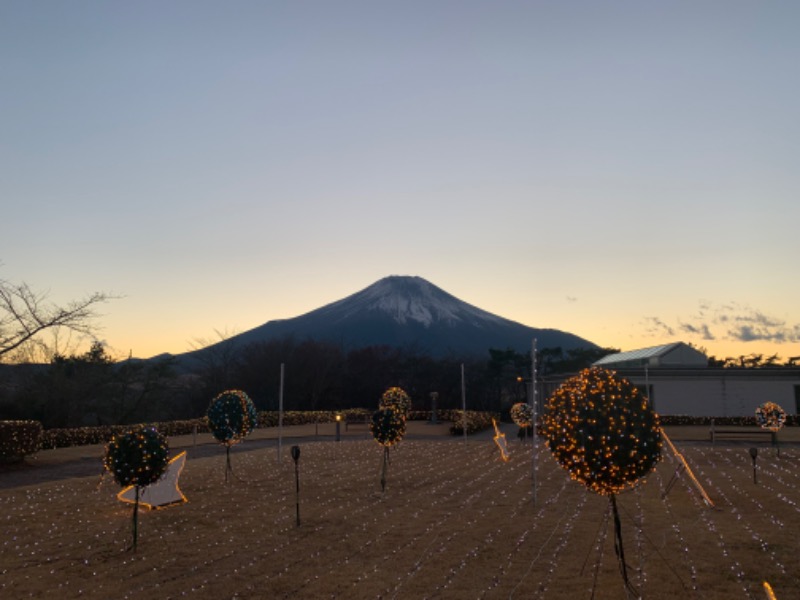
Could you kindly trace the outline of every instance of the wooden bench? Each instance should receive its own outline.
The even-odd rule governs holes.
[[[774,445],[777,444],[776,432],[759,428],[745,427],[715,427],[712,421],[710,428],[710,441],[714,444],[717,439],[731,439],[735,440],[739,439],[759,441],[766,439]]]

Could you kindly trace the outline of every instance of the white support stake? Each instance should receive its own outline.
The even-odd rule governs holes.
[[[534,508],[537,506],[537,416],[537,395],[536,380],[537,376],[536,361],[536,339],[534,338],[532,345],[532,372],[531,387],[532,391],[531,395],[532,409],[532,491]]]
[[[284,363],[281,363],[280,368],[280,376],[279,399],[279,422],[278,451],[278,461],[280,462],[282,458],[282,437],[283,415],[283,406],[284,384]]]

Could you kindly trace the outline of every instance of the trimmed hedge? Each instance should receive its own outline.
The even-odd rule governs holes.
[[[5,421],[0,424],[28,423],[32,429],[30,435],[14,434],[19,441],[11,442],[12,436],[11,430],[0,428],[0,459],[9,456],[20,457],[40,449],[59,448],[80,445],[105,444],[116,434],[129,430],[133,425],[123,425],[41,430],[41,425],[34,421]],[[371,411],[364,409],[349,409],[341,411],[286,411],[283,416],[283,425],[291,426],[334,422],[337,414],[344,417],[356,415],[372,415]],[[192,434],[195,430],[201,433],[209,432],[206,417],[196,419],[151,423],[158,431],[167,437]],[[500,423],[500,413],[467,410],[467,433],[472,434],[491,428],[493,418]],[[661,415],[659,420],[663,426],[710,426],[712,417],[666,416]],[[453,422],[449,431],[454,435],[463,435],[463,419],[461,410],[438,410],[437,415],[440,420]],[[715,425],[720,426],[757,426],[756,419],[752,417],[714,417]],[[263,411],[258,413],[257,428],[277,427],[279,418],[278,411]],[[406,420],[425,421],[430,420],[431,411],[411,410]],[[787,415],[786,426],[799,426],[800,422],[798,415]],[[34,430],[38,431],[38,445],[32,451],[32,438]]]
[[[45,430],[42,435],[41,444],[41,449],[50,449],[84,445],[103,444],[108,442],[115,434],[123,434],[137,425],[115,425],[113,426],[103,426],[72,428],[57,428]],[[204,418],[197,419],[152,423],[146,424],[156,428],[162,435],[171,436],[192,434],[196,426],[198,432],[208,432],[208,427]]]
[[[15,421],[0,421],[0,460],[10,462],[22,460],[27,455],[34,454],[39,450],[42,431],[42,426],[39,421],[23,420]]]
[[[660,422],[664,426],[710,426],[712,418],[716,426],[758,426],[755,415],[751,416],[729,417],[697,417],[682,415],[659,415]],[[796,426],[800,425],[800,415],[787,415],[784,426]]]
[[[473,434],[493,427],[493,419],[500,422],[500,414],[492,412],[470,411],[466,411],[466,418],[467,434]],[[464,435],[464,411],[458,410],[440,411],[440,417],[444,420],[448,420],[453,422],[450,428],[451,435]]]
[[[50,449],[84,445],[105,444],[115,435],[124,433],[136,425],[114,425],[108,426],[50,429],[43,432],[41,438],[41,448]],[[345,416],[353,414],[372,415],[367,409],[349,409],[344,411],[285,411],[283,417],[283,425],[288,426],[334,422],[337,414]],[[193,434],[195,430],[200,433],[206,433],[210,431],[206,417],[196,419],[149,423],[145,424],[154,427],[162,434],[168,437]],[[278,411],[263,411],[257,414],[257,428],[278,427],[279,415]]]

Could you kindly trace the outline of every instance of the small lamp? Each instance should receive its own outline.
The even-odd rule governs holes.
[[[753,463],[753,476],[754,484],[757,484],[757,478],[756,461],[758,454],[758,450],[756,447],[752,447],[749,449],[749,453],[752,459]]]

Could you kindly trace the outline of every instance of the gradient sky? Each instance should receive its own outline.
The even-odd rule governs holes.
[[[121,297],[102,306],[101,337],[118,356],[184,352],[219,332],[240,333],[273,319],[294,317],[354,293],[388,274],[418,275],[473,305],[527,325],[563,329],[603,345],[628,350],[679,340],[696,343],[719,357],[758,353],[800,356],[800,69],[800,2],[722,0],[673,2],[333,1],[138,2],[6,0],[0,6],[0,196],[3,200],[0,279],[25,282],[61,303],[101,290]]]

